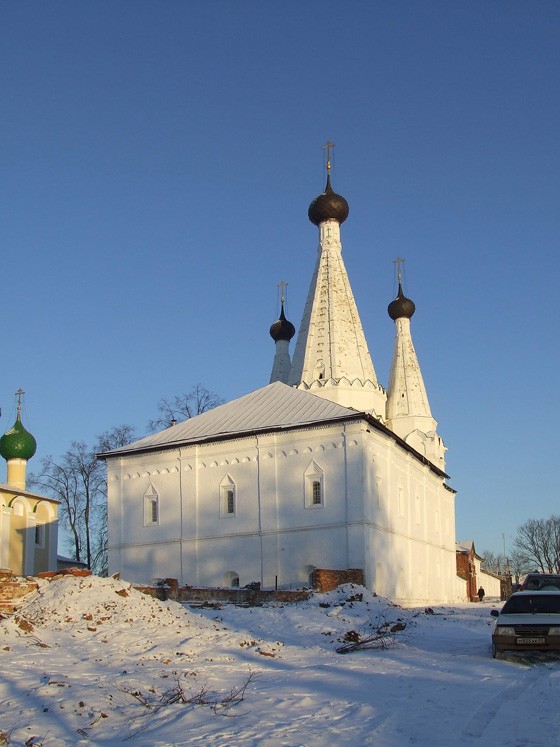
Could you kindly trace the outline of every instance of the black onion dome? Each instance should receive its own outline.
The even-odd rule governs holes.
[[[400,318],[411,318],[415,312],[415,306],[414,302],[406,297],[403,292],[401,283],[399,281],[398,293],[396,299],[391,302],[388,306],[388,313],[392,320],[396,320]]]
[[[345,198],[333,191],[330,181],[330,175],[328,175],[326,187],[324,192],[313,200],[308,209],[308,216],[311,222],[318,226],[324,221],[331,219],[337,220],[341,224],[347,219],[349,212],[349,207]]]
[[[287,320],[284,314],[284,308],[282,304],[281,313],[279,319],[270,326],[270,334],[274,341],[277,342],[281,340],[290,341],[295,334],[295,327],[291,322]]]

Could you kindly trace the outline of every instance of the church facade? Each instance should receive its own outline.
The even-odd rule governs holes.
[[[319,231],[317,260],[292,360],[289,347],[296,330],[282,310],[270,331],[276,347],[270,383],[261,389],[117,450],[99,456],[107,462],[109,514],[109,571],[136,582],[151,582],[160,578],[177,577],[181,584],[231,586],[259,582],[265,589],[308,586],[314,569],[362,569],[367,587],[402,604],[447,602],[462,598],[456,574],[454,490],[448,486],[445,470],[445,448],[431,411],[411,335],[410,320],[416,308],[404,294],[399,272],[399,292],[387,310],[395,325],[395,344],[388,391],[378,382],[342,257],[341,226],[348,215],[348,202],[332,189],[328,159],[326,190],[310,204],[308,215]]]
[[[7,462],[7,474],[6,483],[0,484],[0,568],[9,570],[16,576],[35,575],[40,572],[55,570],[57,566],[58,514],[58,501],[30,491],[26,489],[26,470],[28,460],[32,458],[36,450],[36,439],[26,430],[21,421],[21,388],[17,394],[18,398],[17,416],[14,424],[0,439],[0,454]]]

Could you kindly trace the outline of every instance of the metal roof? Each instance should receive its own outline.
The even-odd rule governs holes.
[[[342,420],[361,415],[356,410],[342,406],[308,392],[290,387],[281,382],[274,382],[239,398],[128,445],[100,455],[102,458],[183,445],[255,432],[289,428],[336,420]]]

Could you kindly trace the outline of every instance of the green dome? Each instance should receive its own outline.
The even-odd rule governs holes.
[[[35,454],[37,446],[35,438],[24,428],[18,415],[14,426],[5,433],[0,439],[0,454],[5,460],[16,459],[18,458],[28,460]]]

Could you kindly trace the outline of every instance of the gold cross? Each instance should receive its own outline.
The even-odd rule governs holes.
[[[325,145],[321,146],[323,150],[327,150],[327,159],[326,164],[327,172],[330,176],[331,162],[331,149],[334,149],[335,146],[336,145],[328,140]]]

